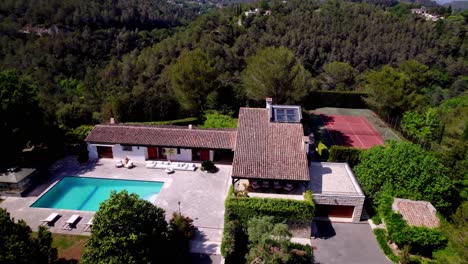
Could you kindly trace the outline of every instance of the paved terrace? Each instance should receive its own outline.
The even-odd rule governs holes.
[[[173,213],[179,210],[178,202],[180,201],[180,209],[183,214],[192,218],[198,230],[195,238],[192,242],[192,252],[214,254],[219,254],[219,248],[222,236],[224,208],[224,202],[230,181],[231,165],[218,165],[219,171],[214,174],[198,171],[177,171],[169,175],[159,169],[147,169],[143,163],[136,163],[133,169],[115,168],[113,160],[102,159],[96,163],[92,162],[80,166],[73,157],[68,157],[55,163],[49,170],[50,180],[38,186],[29,193],[27,197],[4,197],[4,201],[0,203],[0,207],[6,208],[14,219],[24,219],[34,231],[48,215],[54,212],[58,212],[61,216],[50,229],[52,233],[60,233],[82,235],[89,235],[89,232],[84,231],[85,225],[95,212],[39,208],[31,208],[30,205],[57,182],[65,176],[95,177],[115,179],[126,179],[165,182],[154,204],[166,209],[166,219],[170,219]],[[61,229],[68,218],[74,214],[78,214],[82,217],[74,229],[70,231]]]

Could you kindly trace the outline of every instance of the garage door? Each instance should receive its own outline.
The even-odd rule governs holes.
[[[351,218],[353,214],[354,208],[354,206],[350,206],[330,205],[317,205],[316,208],[316,216],[327,217]]]
[[[101,158],[113,158],[113,156],[112,147],[98,146],[97,147],[98,157]]]

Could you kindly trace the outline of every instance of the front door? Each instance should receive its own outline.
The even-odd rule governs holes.
[[[97,151],[99,159],[100,158],[113,158],[113,154],[112,147],[102,146],[97,146]]]
[[[147,148],[148,152],[148,159],[150,160],[154,160],[158,158],[158,148],[156,147],[149,147]]]
[[[210,160],[209,159],[209,150],[203,149],[201,150],[200,151],[200,157],[202,161]]]

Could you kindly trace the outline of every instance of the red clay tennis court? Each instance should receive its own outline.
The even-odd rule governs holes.
[[[384,141],[381,135],[377,131],[369,122],[365,117],[361,116],[330,115],[325,115],[321,114],[320,117],[327,131],[331,142],[330,143],[335,145],[346,146],[364,149],[370,148],[376,145],[383,145]]]

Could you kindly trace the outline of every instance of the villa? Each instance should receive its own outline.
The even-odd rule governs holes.
[[[350,222],[359,222],[365,198],[349,166],[345,163],[308,162],[308,157],[310,138],[306,136],[301,122],[302,115],[300,106],[290,105],[274,105],[271,98],[267,98],[265,108],[241,108],[239,112],[238,129],[201,129],[190,126],[160,126],[117,124],[96,125],[86,138],[90,159],[113,159],[117,161],[126,158],[138,162],[148,162],[161,160],[168,161],[185,162],[211,160],[217,162],[232,164],[231,180],[236,190],[248,190],[249,196],[296,199],[303,199],[302,193],[308,189],[313,192],[319,215]]]

